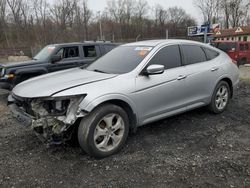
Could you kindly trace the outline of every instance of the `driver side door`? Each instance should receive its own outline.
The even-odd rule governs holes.
[[[51,62],[48,68],[50,73],[51,72],[67,69],[72,68],[73,68],[78,66],[78,62],[81,60],[80,55],[79,46],[68,46],[66,47],[62,47],[59,49],[55,55],[61,56],[61,60],[57,62]]]
[[[136,85],[135,100],[137,108],[139,112],[140,121],[140,125],[146,124],[179,112],[186,111],[186,102],[184,101],[185,91],[185,69],[182,65],[182,62],[180,53],[180,49],[178,45],[172,45],[164,47],[158,51],[150,61],[146,67],[147,67],[153,64],[157,64],[164,65],[165,69],[164,73],[162,74],[146,76],[144,75],[139,75],[136,79]]]

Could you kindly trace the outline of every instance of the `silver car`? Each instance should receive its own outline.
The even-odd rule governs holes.
[[[233,95],[233,92],[239,81],[239,72],[237,67],[225,53],[211,46],[197,42],[181,40],[159,40],[155,41],[146,41],[122,45],[102,57],[86,68],[76,68],[45,75],[31,79],[20,84],[14,88],[8,100],[9,105],[15,117],[24,124],[31,126],[36,133],[47,142],[55,142],[60,143],[77,136],[80,145],[84,151],[95,157],[106,157],[119,151],[125,143],[129,131],[135,131],[137,127],[203,106],[208,106],[213,113],[220,113],[224,111]]]

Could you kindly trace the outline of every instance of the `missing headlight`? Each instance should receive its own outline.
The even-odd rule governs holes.
[[[65,115],[67,111],[68,107],[70,103],[70,100],[68,99],[66,100],[58,100],[50,101],[46,101],[43,106],[47,111],[50,115],[58,116]]]

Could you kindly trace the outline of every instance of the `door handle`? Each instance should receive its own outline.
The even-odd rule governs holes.
[[[182,80],[186,78],[188,76],[184,76],[182,75],[178,77],[177,80]]]
[[[217,67],[215,67],[210,70],[213,72],[219,70],[219,68]]]

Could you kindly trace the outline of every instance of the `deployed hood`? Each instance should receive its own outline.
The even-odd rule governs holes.
[[[13,90],[13,94],[19,97],[25,98],[29,98],[48,97],[54,95],[54,94],[67,89],[72,88],[83,85],[112,78],[116,76],[117,75],[111,74],[107,74],[90,71],[84,69],[78,68],[73,68],[75,69],[71,69],[57,72],[41,76],[28,80],[16,86]],[[84,95],[84,90],[83,93]]]
[[[44,63],[36,60],[29,60],[27,61],[15,62],[1,63],[0,66],[3,67],[8,68],[12,68],[22,66],[20,67],[28,66],[36,64]]]

